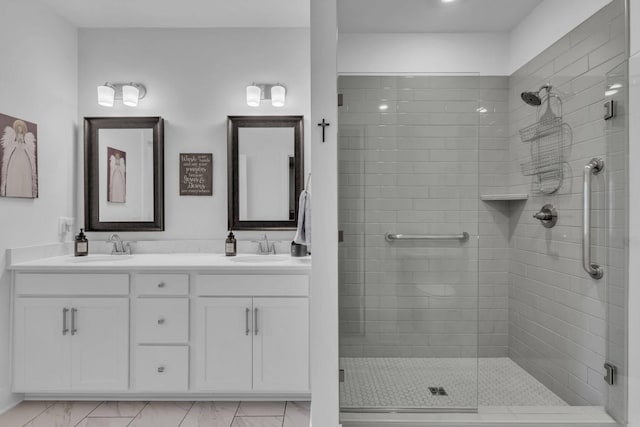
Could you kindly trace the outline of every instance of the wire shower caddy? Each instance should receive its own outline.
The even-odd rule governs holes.
[[[538,192],[549,194],[555,193],[562,186],[564,170],[564,156],[567,140],[569,136],[569,127],[562,119],[562,100],[547,88],[547,94],[542,100],[541,106],[537,110],[537,119],[534,124],[524,127],[519,131],[522,142],[529,143],[531,160],[521,164],[521,171],[524,176],[534,176]],[[552,97],[556,100],[558,115],[553,111],[551,104]],[[546,104],[545,112],[540,115],[542,107]]]

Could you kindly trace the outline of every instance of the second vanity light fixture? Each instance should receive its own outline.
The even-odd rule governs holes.
[[[114,107],[114,100],[121,100],[125,106],[136,107],[140,99],[143,99],[146,95],[146,87],[140,83],[112,83],[106,82],[105,84],[97,87],[98,101],[99,105],[107,107]]]
[[[246,87],[246,101],[248,106],[255,107],[261,106],[260,105],[261,100],[271,100],[271,104],[275,107],[282,107],[285,105],[286,89],[282,84],[278,83],[274,84],[254,83]]]

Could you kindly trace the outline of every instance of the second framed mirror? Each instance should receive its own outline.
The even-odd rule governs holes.
[[[303,130],[303,116],[228,116],[228,227],[234,230],[282,230],[295,229],[297,221],[298,199],[304,185]]]

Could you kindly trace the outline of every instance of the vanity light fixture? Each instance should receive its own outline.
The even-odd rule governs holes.
[[[248,106],[255,107],[261,106],[260,105],[261,100],[270,100],[273,107],[284,107],[286,100],[286,90],[285,86],[279,83],[273,84],[253,83],[246,87],[246,101]]]
[[[146,90],[145,86],[139,83],[112,83],[106,82],[105,84],[97,87],[98,99],[98,104],[107,107],[114,107],[114,100],[122,100],[124,105],[134,107],[138,105],[139,100],[144,98],[146,95]]]
[[[98,104],[102,106],[109,107],[113,107],[114,103],[115,95],[115,90],[113,86],[106,82],[103,86],[98,86],[97,90],[98,96]]]
[[[260,87],[254,84],[247,86],[246,91],[246,99],[247,105],[253,107],[257,107],[260,105],[261,95],[262,91]]]

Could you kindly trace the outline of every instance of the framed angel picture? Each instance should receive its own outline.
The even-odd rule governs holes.
[[[108,189],[107,196],[107,201],[113,203],[126,203],[126,152],[112,147],[107,147],[107,157],[108,161],[107,168],[107,185]]]
[[[28,121],[5,115],[0,113],[0,197],[37,198],[38,194],[37,142],[37,125]]]

